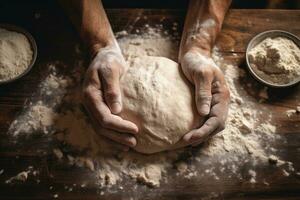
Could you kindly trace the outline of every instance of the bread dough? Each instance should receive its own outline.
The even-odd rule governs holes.
[[[121,117],[135,123],[139,127],[139,132],[136,136],[137,144],[134,149],[139,152],[148,154],[178,148],[184,146],[183,142],[179,142],[184,134],[192,129],[200,126],[201,122],[200,116],[197,114],[194,99],[194,88],[186,79],[177,63],[167,58],[161,57],[144,56],[136,58],[129,62],[129,69],[124,75],[121,80],[121,84],[123,104],[123,109]]]
[[[136,137],[138,143],[134,149],[139,152],[148,154],[177,148],[182,147],[180,140],[184,134],[200,125],[200,117],[197,113],[194,101],[194,88],[186,79],[182,73],[178,64],[172,60],[162,57],[143,56],[145,57],[136,58],[129,63],[129,68],[126,74],[122,77],[121,84],[122,88],[123,108],[121,115],[123,118],[133,122],[138,126],[139,132]]]

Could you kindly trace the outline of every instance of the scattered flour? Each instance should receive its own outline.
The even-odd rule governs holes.
[[[256,183],[256,172],[254,170],[250,169],[248,172],[250,176],[250,183],[252,183],[252,184]]]
[[[42,135],[54,138],[63,144],[66,150],[69,146],[72,151],[58,153],[58,158],[65,159],[67,163],[89,169],[96,176],[98,186],[112,186],[122,181],[126,176],[152,187],[158,187],[163,180],[168,183],[168,171],[175,168],[181,176],[183,173],[185,178],[202,177],[208,176],[217,181],[225,174],[229,177],[241,177],[239,168],[243,163],[250,162],[268,164],[269,157],[267,149],[271,147],[272,141],[283,138],[276,134],[276,127],[270,123],[271,118],[264,119],[264,122],[258,121],[260,113],[257,108],[258,104],[257,100],[249,96],[240,84],[239,79],[245,72],[236,66],[226,64],[215,48],[213,56],[215,61],[225,74],[231,93],[230,109],[226,129],[212,138],[201,147],[183,149],[151,155],[143,155],[133,151],[125,152],[119,152],[112,148],[109,141],[95,133],[81,104],[80,91],[79,86],[82,80],[84,72],[83,62],[78,60],[78,66],[74,67],[65,74],[60,74],[57,66],[62,64],[54,63],[48,65],[49,73],[40,86],[39,99],[32,100],[23,113],[18,116],[10,126],[9,133],[16,137],[21,136],[29,136],[37,132]],[[169,37],[163,36],[151,29],[150,33],[138,35],[128,35],[123,33],[118,40],[127,60],[133,57],[145,55],[156,56],[163,56],[177,61],[178,42]],[[265,140],[270,145],[265,145]],[[229,169],[229,173],[223,173]]]
[[[26,181],[28,177],[28,173],[29,173],[28,171],[25,171],[18,173],[16,176],[12,177],[5,182],[8,184],[16,181],[20,181],[24,182]]]
[[[289,118],[290,117],[298,112],[296,111],[298,110],[292,109],[288,109],[290,110],[286,110],[286,114]]]
[[[0,82],[12,79],[23,73],[27,68],[30,64],[32,60],[33,54],[30,43],[29,42],[25,35],[15,32],[0,28]]]
[[[251,49],[249,53],[249,57],[250,63],[254,70],[257,75],[268,82],[281,85],[282,84],[286,84],[300,79],[300,50],[298,46],[291,40],[287,38],[281,37],[274,38],[268,38],[264,40],[252,49]]]
[[[27,181],[29,176],[29,175],[36,176],[40,173],[39,172],[38,170],[34,170],[33,166],[29,166],[27,169],[21,172],[20,172],[16,175],[11,177],[4,182],[7,184],[13,184]]]
[[[53,152],[54,154],[57,158],[57,159],[61,160],[63,158],[63,154],[60,149],[55,148],[54,150],[53,148]]]
[[[300,106],[297,106],[296,109],[296,113],[300,114]]]
[[[284,169],[283,168],[282,173],[283,175],[287,177],[288,176],[290,176],[290,173],[288,172]]]

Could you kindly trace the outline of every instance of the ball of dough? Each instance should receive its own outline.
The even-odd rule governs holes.
[[[129,64],[129,69],[123,76],[121,80],[121,85],[123,105],[123,110],[121,114],[123,118],[133,122],[138,126],[139,132],[136,136],[137,140],[137,144],[134,149],[139,152],[149,154],[178,148],[183,146],[181,140],[184,134],[193,129],[198,127],[202,124],[202,120],[197,112],[194,100],[194,88],[186,79],[181,71],[180,66],[175,62],[167,58],[161,57],[144,56],[132,60]]]

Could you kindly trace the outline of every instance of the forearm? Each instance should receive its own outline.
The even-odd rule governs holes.
[[[78,30],[83,41],[86,45],[93,56],[100,48],[102,48],[111,45],[115,45],[116,43],[109,21],[107,17],[101,1],[97,0],[60,0],[62,5],[68,14],[71,20]]]
[[[230,6],[231,0],[191,0],[189,4],[188,10],[185,22],[182,38],[180,46],[179,59],[180,60],[186,52],[193,50],[198,51],[205,55],[210,56],[212,48],[215,42],[217,36],[220,31],[226,12]]]

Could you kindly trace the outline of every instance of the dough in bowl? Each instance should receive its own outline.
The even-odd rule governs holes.
[[[185,77],[177,63],[167,58],[161,57],[144,56],[136,58],[130,61],[128,71],[122,76],[121,83],[123,106],[123,110],[121,114],[123,118],[133,122],[138,126],[140,132],[136,135],[137,143],[135,150],[142,153],[149,154],[179,148],[185,146],[181,141],[184,134],[193,129],[198,127],[202,124],[202,120],[198,114],[194,100],[194,88]]]

